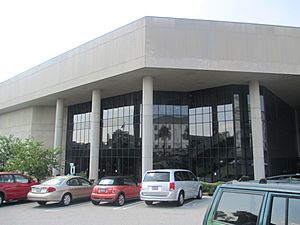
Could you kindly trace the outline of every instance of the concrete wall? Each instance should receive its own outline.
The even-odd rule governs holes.
[[[54,139],[55,118],[55,107],[49,107],[43,106],[39,107],[35,106],[34,108],[33,106],[32,123],[31,136],[35,138],[37,140],[43,142],[44,146],[47,147],[53,147]]]
[[[130,24],[80,46],[35,67],[11,79],[0,84],[0,110],[10,107],[37,99],[77,87],[133,70],[144,67],[144,42],[144,18]]]
[[[159,18],[151,17],[146,19],[146,67],[152,67],[213,70],[230,71],[261,72],[271,73],[294,74],[300,75],[300,28],[252,24],[197,20],[189,20],[169,18]]]
[[[39,107],[35,106],[12,112],[0,115],[0,135],[5,136],[14,135],[14,136],[22,139],[30,137],[33,137],[34,139],[43,143],[45,147],[53,147],[54,135],[55,107]]]
[[[0,115],[0,135],[2,136],[6,136],[13,135],[16,137],[22,138],[27,138],[32,135],[31,134],[32,124],[33,108],[31,107],[9,113],[3,114]]]

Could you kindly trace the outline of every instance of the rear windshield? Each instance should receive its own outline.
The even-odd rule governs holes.
[[[104,178],[100,180],[98,184],[101,185],[105,185],[103,186],[108,185],[106,186],[113,185],[124,185],[124,179],[122,178]]]
[[[144,182],[169,182],[170,180],[170,173],[168,172],[149,172],[145,175],[144,180]]]
[[[53,178],[48,180],[43,183],[43,185],[61,185],[66,178],[60,178],[56,177],[58,178]]]

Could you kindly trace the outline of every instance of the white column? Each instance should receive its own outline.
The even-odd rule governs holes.
[[[97,180],[98,178],[99,161],[99,157],[100,127],[100,121],[101,95],[100,90],[93,90],[92,95],[92,109],[91,118],[90,145],[90,156],[89,175],[89,179],[92,180]]]
[[[143,108],[142,121],[142,177],[146,171],[152,169],[153,167],[153,78],[148,76],[143,78],[143,100],[142,104]]]
[[[260,178],[265,178],[264,155],[263,136],[263,130],[261,112],[260,94],[259,83],[258,81],[251,81],[249,84],[250,107],[251,117],[252,139],[253,156],[254,168],[254,179],[257,180],[262,179]]]
[[[64,105],[64,100],[62,99],[57,99],[56,104],[56,113],[55,122],[54,139],[54,143],[53,147],[56,148],[62,148],[63,127],[63,123]],[[52,175],[55,176],[59,174],[60,173],[57,169],[53,168],[52,171]],[[59,161],[61,161],[60,158]]]

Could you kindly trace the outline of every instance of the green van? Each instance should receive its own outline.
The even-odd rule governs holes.
[[[234,182],[230,184],[225,184],[221,185],[216,189],[203,221],[203,225],[283,225],[300,225],[300,185],[299,181],[297,182],[268,181],[264,180],[266,182]]]

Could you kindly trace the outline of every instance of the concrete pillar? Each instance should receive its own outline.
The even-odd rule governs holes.
[[[64,100],[62,99],[57,99],[56,104],[56,112],[55,123],[54,138],[54,142],[53,147],[56,148],[62,148],[63,129],[63,125],[64,107]],[[52,176],[56,176],[60,174],[62,171],[57,170],[56,168],[52,168]],[[58,156],[58,159],[60,163],[60,166],[62,163],[61,156]]]
[[[260,94],[259,83],[258,81],[251,81],[249,84],[250,107],[251,117],[252,139],[253,156],[254,168],[254,179],[257,180],[262,179],[260,178],[265,178],[264,155],[263,136],[263,130],[261,112]]]
[[[89,179],[92,180],[97,180],[98,178],[99,161],[99,157],[100,127],[100,121],[101,115],[100,117],[101,110],[100,112],[101,104],[101,95],[100,90],[93,90],[92,95],[92,108],[91,119],[90,148],[90,156],[89,175]]]
[[[149,76],[143,78],[143,95],[142,110],[143,108],[142,117],[142,177],[146,171],[152,169],[153,167],[153,78]]]

